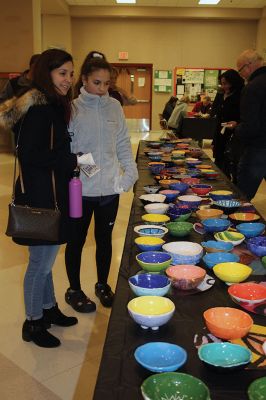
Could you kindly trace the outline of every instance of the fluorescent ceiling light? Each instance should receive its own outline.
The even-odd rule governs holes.
[[[136,2],[136,0],[116,0],[116,3],[121,4],[135,4]]]
[[[205,4],[210,5],[215,5],[219,3],[221,1],[219,0],[199,0],[199,3],[197,4],[202,5],[207,5]]]

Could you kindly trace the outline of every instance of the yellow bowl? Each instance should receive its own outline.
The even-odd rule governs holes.
[[[228,196],[234,194],[230,191],[224,190],[218,190],[210,192],[210,194],[217,195]]]
[[[226,262],[217,264],[213,267],[213,271],[216,276],[223,281],[232,283],[236,283],[241,282],[248,278],[252,271],[252,268],[244,264],[235,262]]]
[[[159,224],[163,224],[169,221],[170,219],[171,218],[165,215],[159,214],[145,214],[140,218],[146,223]]]
[[[223,215],[223,211],[216,209],[209,208],[207,209],[200,209],[196,211],[196,216],[201,220],[212,218],[219,218]]]
[[[135,243],[137,244],[144,245],[158,245],[163,244],[166,242],[160,238],[156,237],[143,236],[135,239]]]
[[[236,246],[243,242],[245,238],[246,237],[242,234],[238,232],[225,231],[223,232],[218,232],[214,234],[215,239],[218,241],[230,242],[231,243],[235,246]]]
[[[158,296],[141,296],[131,300],[128,304],[128,310],[138,314],[147,315],[151,315],[149,316],[156,315],[165,314],[171,312],[175,309],[175,306],[173,302],[169,299],[164,297]]]

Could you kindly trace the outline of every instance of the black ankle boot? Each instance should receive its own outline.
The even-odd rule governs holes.
[[[98,282],[98,283],[95,284],[95,292],[96,296],[100,299],[101,304],[105,307],[111,307],[113,303],[114,298],[114,294],[111,289],[111,287],[107,284],[102,284]]]
[[[35,320],[26,320],[23,325],[22,332],[22,338],[23,340],[28,342],[33,341],[37,346],[47,348],[52,348],[57,347],[61,344],[60,340],[51,334],[47,331],[42,317],[41,319]]]
[[[55,306],[49,309],[43,309],[43,318],[45,325],[47,329],[51,327],[51,323],[59,326],[66,327],[74,325],[78,323],[78,319],[75,317],[69,317],[63,314],[58,307],[57,303]]]

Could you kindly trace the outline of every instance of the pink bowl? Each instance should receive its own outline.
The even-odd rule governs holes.
[[[203,280],[207,272],[203,268],[193,265],[188,264],[186,265],[182,265],[178,265],[172,266],[167,268],[165,272],[172,282],[172,286],[182,290],[190,290],[196,288]]]
[[[252,305],[261,303],[266,301],[266,287],[260,284],[251,282],[244,282],[246,283],[241,283],[235,284],[229,287],[228,290],[229,295],[238,302],[243,302],[248,305]]]

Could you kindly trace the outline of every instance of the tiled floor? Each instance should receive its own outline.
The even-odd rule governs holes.
[[[61,339],[62,345],[55,349],[41,349],[31,343],[24,343],[21,338],[21,328],[24,318],[24,312],[22,288],[23,278],[27,261],[27,248],[15,245],[4,233],[7,217],[7,206],[10,198],[13,163],[12,155],[0,154],[0,229],[0,286],[1,317],[0,328],[0,398],[4,400],[11,400],[15,399],[24,400],[91,400],[96,379],[110,311],[102,307],[96,298],[97,312],[91,315],[76,314],[64,301],[64,294],[67,287],[67,281],[64,264],[64,246],[60,250],[54,269],[54,278],[58,303],[63,312],[77,316],[79,320],[78,325],[67,328],[53,327],[52,332]],[[116,224],[113,237],[113,256],[110,279],[110,284],[115,287],[133,194],[127,193],[122,195]],[[91,226],[83,256],[82,276],[83,288],[94,300],[93,288],[96,278],[96,269],[93,255],[95,251],[94,241],[92,236],[93,228]],[[266,187],[263,183],[254,201],[259,210],[266,215]],[[133,149],[136,153],[138,141],[145,136],[137,132],[131,135]],[[158,133],[153,133],[150,138],[154,139],[158,138]]]

